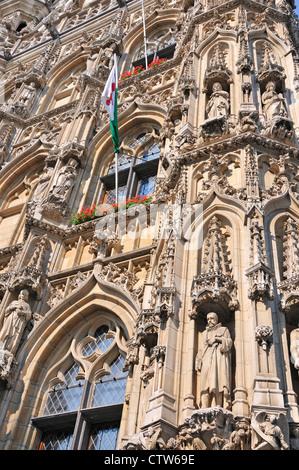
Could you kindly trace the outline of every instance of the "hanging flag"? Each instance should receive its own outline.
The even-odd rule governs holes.
[[[106,84],[102,95],[101,100],[105,106],[110,118],[110,126],[114,147],[114,151],[116,154],[119,153],[119,135],[118,128],[117,105],[118,83],[118,76],[117,57],[115,53],[114,58],[114,65],[111,71]]]

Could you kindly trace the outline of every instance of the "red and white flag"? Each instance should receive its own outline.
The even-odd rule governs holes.
[[[114,149],[115,153],[119,153],[119,138],[118,125],[117,106],[118,84],[118,76],[117,57],[115,53],[114,58],[114,64],[113,68],[110,73],[108,79],[101,97],[101,100],[105,107],[109,115],[111,132],[114,145]]]

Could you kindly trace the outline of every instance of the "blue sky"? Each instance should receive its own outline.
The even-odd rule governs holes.
[[[299,16],[299,0],[295,0],[295,3],[296,7],[295,11]]]

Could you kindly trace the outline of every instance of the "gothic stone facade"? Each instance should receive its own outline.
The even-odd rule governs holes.
[[[81,449],[274,450],[299,449],[299,328],[299,143],[299,23],[291,0],[146,0],[144,4],[147,44],[145,57],[141,3],[133,0],[1,0],[0,35],[1,102],[0,107],[0,420],[0,449]],[[100,98],[116,55],[119,64],[118,109],[120,144],[118,176],[119,201],[135,202],[132,215],[125,207],[100,218],[99,205],[114,202],[116,168],[108,115]]]

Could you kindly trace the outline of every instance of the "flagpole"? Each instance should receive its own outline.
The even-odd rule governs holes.
[[[118,204],[118,152],[115,152],[115,184],[116,200],[116,204]],[[114,64],[117,64],[117,56],[115,52],[114,55]],[[116,70],[116,75],[118,81],[118,67]]]
[[[146,70],[148,67],[147,48],[146,41],[146,36],[145,19],[144,2],[144,0],[142,0],[142,10],[143,24],[144,40],[145,58],[145,62]]]
[[[116,200],[116,204],[118,204],[118,154],[116,151],[115,156],[115,184]]]

